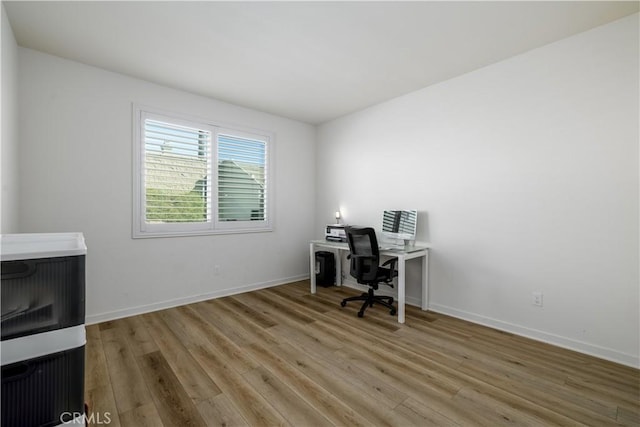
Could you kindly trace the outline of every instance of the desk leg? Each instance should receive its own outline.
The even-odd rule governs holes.
[[[404,257],[398,257],[398,288],[397,305],[398,323],[405,323],[405,290],[406,268],[406,261]]]
[[[342,260],[341,251],[337,250],[335,253],[336,260],[335,264],[336,268],[336,285],[338,286],[342,286]]]
[[[428,260],[429,256],[429,252],[427,249],[425,256],[422,257],[422,294],[421,309],[425,311],[428,309],[428,295],[429,281]]]
[[[315,245],[314,243],[310,243],[310,290],[311,294],[315,294],[316,292],[316,286],[315,263]]]

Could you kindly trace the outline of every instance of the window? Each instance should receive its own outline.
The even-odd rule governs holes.
[[[271,209],[269,184],[271,180],[269,155],[273,138],[269,133],[232,127],[169,115],[134,106],[134,122],[135,126],[134,147],[135,166],[134,171],[134,220],[133,237],[152,237],[259,231],[271,231]]]

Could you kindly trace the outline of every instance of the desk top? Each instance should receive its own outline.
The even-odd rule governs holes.
[[[381,254],[406,254],[428,250],[430,246],[422,245],[406,246],[390,248],[385,248],[385,246],[381,244],[380,251]],[[349,250],[349,245],[345,242],[339,242],[323,240],[312,240],[311,243],[321,246],[329,248],[344,250]]]

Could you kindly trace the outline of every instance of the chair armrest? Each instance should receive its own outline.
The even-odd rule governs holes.
[[[387,265],[391,266],[389,267],[391,274],[392,278],[393,276],[393,275],[396,270],[396,266],[398,259],[396,258],[391,258],[382,264],[382,266],[387,266]]]

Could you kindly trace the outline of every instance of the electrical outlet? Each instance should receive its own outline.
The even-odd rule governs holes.
[[[532,304],[536,306],[542,307],[543,305],[543,296],[542,292],[532,292]]]

